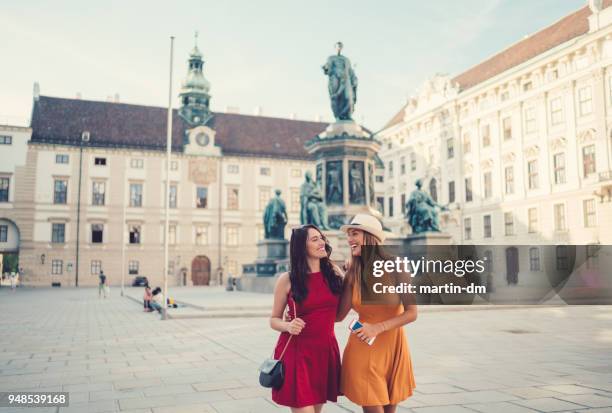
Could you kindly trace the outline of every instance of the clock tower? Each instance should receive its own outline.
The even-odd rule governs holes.
[[[211,113],[209,105],[210,101],[210,84],[204,76],[203,71],[204,60],[200,51],[197,45],[197,33],[196,31],[194,47],[190,54],[188,62],[188,73],[179,93],[180,103],[179,115],[188,124],[188,128],[185,132],[185,145],[184,149],[186,153],[201,155],[220,155],[220,149],[214,145],[215,132],[209,125],[214,115]]]

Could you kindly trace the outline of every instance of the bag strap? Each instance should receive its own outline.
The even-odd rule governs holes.
[[[280,356],[279,355],[279,360],[282,360],[283,357],[293,336],[294,335],[290,334],[288,339]],[[297,318],[297,312],[295,302],[295,300],[293,300],[294,314],[294,318]]]

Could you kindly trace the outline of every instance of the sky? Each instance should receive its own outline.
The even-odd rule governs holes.
[[[374,131],[378,130],[401,108],[408,97],[416,93],[425,80],[437,73],[456,75],[585,5],[587,0],[463,0],[447,1],[385,0],[289,1],[285,0],[249,1],[193,0],[161,1],[3,0],[0,5],[0,123],[27,125],[31,113],[33,82],[39,82],[42,95],[72,98],[79,92],[84,100],[102,100],[119,93],[121,102],[167,107],[169,86],[170,36],[175,36],[173,84],[173,106],[178,107],[178,89],[186,74],[188,53],[194,47],[194,31],[199,32],[198,45],[204,56],[204,74],[211,84],[212,111],[226,111],[228,107],[238,108],[240,113],[251,114],[260,106],[263,116],[289,117],[293,114],[297,119],[314,120],[318,115],[327,122],[333,119],[327,92],[327,80],[321,68],[339,40],[344,43],[343,53],[353,61],[359,82],[355,119]]]

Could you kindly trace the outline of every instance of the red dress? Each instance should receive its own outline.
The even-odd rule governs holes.
[[[285,378],[281,389],[272,389],[272,400],[281,405],[298,408],[323,403],[329,400],[335,402],[339,394],[340,372],[340,353],[334,330],[334,326],[339,299],[339,295],[334,295],[328,286],[322,273],[318,272],[309,274],[307,282],[308,294],[301,304],[296,303],[297,314],[306,324],[300,334],[292,338],[282,359],[285,370]],[[279,357],[289,337],[289,333],[283,332],[279,338],[274,353],[275,358]],[[294,300],[289,292],[288,302],[290,316],[293,320]]]

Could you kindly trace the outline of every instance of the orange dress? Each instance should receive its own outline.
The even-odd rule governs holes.
[[[341,370],[341,392],[351,401],[361,406],[382,406],[390,404],[397,404],[411,396],[416,385],[414,379],[411,359],[407,340],[404,334],[404,328],[400,327],[386,331],[378,335],[371,346],[361,340],[355,335],[351,333],[344,351]],[[395,317],[404,311],[403,305],[361,305],[358,288],[354,286],[352,296],[352,308],[358,312],[360,321],[373,324]]]

